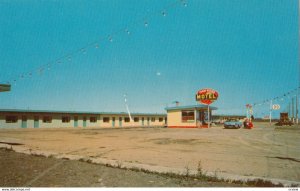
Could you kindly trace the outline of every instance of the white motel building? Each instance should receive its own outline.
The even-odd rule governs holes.
[[[60,127],[69,128],[84,127],[82,128],[89,127],[146,127],[165,126],[166,122],[166,114],[156,114],[134,113],[131,114],[132,120],[131,120],[127,113],[123,112],[119,113],[107,112],[85,112],[63,111],[32,110],[0,109],[0,128],[53,128]]]
[[[91,127],[95,128],[110,127],[164,127],[166,126],[170,128],[205,128],[208,116],[208,105],[198,104],[198,105],[169,107],[165,108],[168,114],[140,113],[132,113],[130,118],[127,112],[86,112],[64,111],[36,110],[5,109],[0,109],[0,128],[54,128],[58,127],[67,128],[74,128],[78,127],[87,128]],[[212,111],[218,109],[215,107],[209,106],[210,110],[209,115],[212,120]]]

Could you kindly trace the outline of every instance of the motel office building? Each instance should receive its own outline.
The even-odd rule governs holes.
[[[99,112],[83,112],[61,111],[53,111],[31,110],[0,110],[0,128],[51,128],[62,127],[66,128],[87,127],[142,127],[166,126],[166,114],[154,114],[132,113],[131,115],[132,119],[131,121],[127,113],[123,112],[119,113]]]
[[[165,108],[167,112],[168,125],[166,125],[170,128],[205,128],[209,126],[207,126],[208,114],[211,122],[212,117],[212,110],[216,110],[218,108],[210,106],[209,107],[209,114],[208,111],[208,107],[207,105],[199,104],[200,105],[183,106],[169,107]]]

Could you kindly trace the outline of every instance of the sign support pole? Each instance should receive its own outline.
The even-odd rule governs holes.
[[[218,92],[212,89],[200,89],[196,94],[196,101],[200,101],[199,102],[207,105],[207,116],[207,127],[210,128],[210,121],[211,123],[210,114],[210,109],[209,105],[215,101],[218,97]]]
[[[208,128],[210,128],[210,115],[209,104],[208,107]]]

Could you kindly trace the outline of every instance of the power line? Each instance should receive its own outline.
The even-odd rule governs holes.
[[[75,55],[80,54],[86,54],[88,49],[93,48],[97,49],[101,47],[102,46],[100,45],[106,41],[113,42],[115,36],[125,33],[128,35],[131,35],[131,31],[136,28],[141,26],[145,27],[149,27],[149,20],[153,17],[157,15],[164,17],[168,16],[167,15],[167,11],[173,8],[178,5],[182,5],[183,7],[187,7],[187,0],[177,0],[167,5],[162,8],[162,9],[151,12],[140,18],[112,32],[107,35],[106,35],[75,50],[64,54],[63,55],[37,67],[37,68],[27,72],[22,73],[6,81],[3,81],[3,83],[12,84],[16,84],[17,82],[26,78],[30,78],[37,74],[38,75],[42,75],[45,71],[49,70],[56,65],[57,65],[61,64],[65,62],[70,62]]]
[[[292,97],[296,96],[298,92],[298,88],[299,90],[300,88],[300,87],[296,88],[285,93],[280,96],[275,97],[263,100],[263,101],[253,103],[252,106],[259,106],[270,103],[271,99],[273,101],[283,101]]]

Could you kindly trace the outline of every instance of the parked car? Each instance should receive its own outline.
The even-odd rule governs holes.
[[[224,128],[233,129],[238,129],[242,127],[243,127],[243,123],[237,119],[230,119],[224,122]]]

